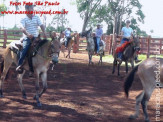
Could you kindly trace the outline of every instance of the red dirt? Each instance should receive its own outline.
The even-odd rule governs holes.
[[[0,121],[9,121],[18,122],[22,121],[45,122],[93,122],[97,121],[114,122],[130,122],[127,117],[134,112],[135,104],[135,97],[141,92],[142,88],[141,84],[137,75],[130,91],[129,99],[126,99],[123,90],[123,85],[125,77],[124,67],[122,67],[121,72],[121,76],[117,78],[117,72],[113,75],[111,74],[112,68],[112,64],[104,63],[103,66],[98,66],[97,63],[98,59],[92,59],[96,63],[92,66],[88,66],[88,56],[85,54],[71,54],[72,59],[65,59],[61,54],[60,63],[56,66],[54,71],[48,70],[48,89],[41,99],[42,105],[44,105],[40,108],[36,107],[36,103],[33,97],[35,94],[35,88],[34,83],[35,79],[29,79],[27,73],[23,80],[27,95],[27,99],[23,99],[21,95],[20,89],[18,83],[16,79],[15,69],[13,67],[10,73],[10,79],[4,83],[4,96],[6,97],[0,99]],[[154,92],[148,104],[148,110],[151,121],[155,121],[155,97],[156,93]],[[141,109],[140,113],[140,117],[132,122],[143,122],[144,118]],[[163,119],[163,101],[161,104],[161,109],[162,121]],[[3,53],[3,49],[0,49],[1,54]],[[161,93],[163,93],[163,89],[161,89]],[[163,96],[160,98],[163,99]]]

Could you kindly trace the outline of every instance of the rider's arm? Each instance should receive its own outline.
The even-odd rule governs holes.
[[[46,39],[47,38],[45,30],[45,26],[42,24],[40,27],[43,33],[44,38]]]
[[[20,26],[19,24],[20,28],[20,29],[27,37],[32,38],[33,38],[33,35],[30,34],[26,31],[25,26],[25,19],[22,19],[20,22]]]

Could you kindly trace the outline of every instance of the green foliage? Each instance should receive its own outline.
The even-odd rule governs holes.
[[[6,11],[7,9],[6,5],[4,4],[0,4],[0,17],[5,15],[6,14],[1,14],[1,11]]]

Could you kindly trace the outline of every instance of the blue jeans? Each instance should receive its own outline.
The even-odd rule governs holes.
[[[30,48],[31,42],[31,41],[28,37],[24,39],[23,42],[23,48],[20,53],[20,57],[18,61],[18,66],[22,65],[27,53],[29,48]]]
[[[123,38],[120,43],[120,45],[121,47],[123,43],[124,44],[127,40],[128,41],[130,40],[126,38]],[[122,59],[122,52],[119,52],[118,54],[118,58]]]
[[[101,38],[100,37],[96,37],[97,43],[97,54],[99,52],[100,46],[100,42]]]

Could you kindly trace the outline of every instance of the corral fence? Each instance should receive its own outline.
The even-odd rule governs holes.
[[[141,50],[140,49],[140,54],[144,54],[147,55],[147,59],[150,55],[159,55],[163,54],[163,38],[152,38],[149,36],[147,37],[139,37],[140,42],[140,46]],[[0,46],[4,48],[5,48],[7,44],[8,44],[13,40],[18,40],[22,37],[22,33],[21,31],[13,30],[0,30]],[[116,47],[120,42],[120,41],[122,38],[121,36],[111,35],[103,35],[103,40],[104,40],[106,44],[106,48],[105,52],[107,52],[104,54],[113,54],[114,51]],[[74,44],[73,49],[72,49],[74,53],[86,53],[86,47],[87,45],[86,38],[80,38],[78,33],[75,33],[75,40],[76,40]],[[47,37],[50,38],[49,33],[47,33]]]

